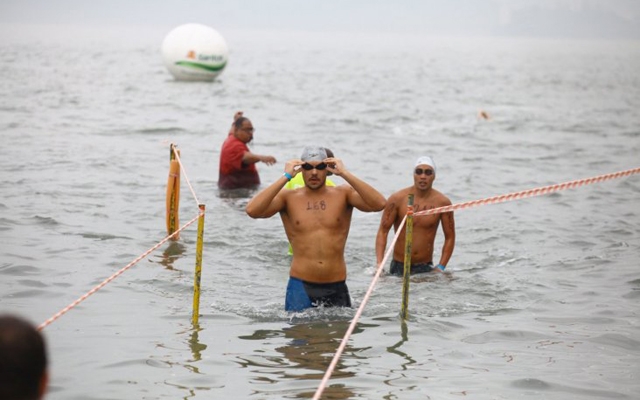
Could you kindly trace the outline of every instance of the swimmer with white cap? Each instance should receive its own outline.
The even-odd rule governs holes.
[[[387,244],[388,234],[392,226],[397,231],[408,210],[408,201],[409,195],[413,195],[414,200],[413,209],[416,212],[451,205],[449,198],[432,187],[436,176],[436,162],[429,156],[422,156],[415,162],[413,172],[413,185],[400,190],[390,196],[382,216],[376,239],[376,256],[378,264],[382,262]],[[411,273],[430,272],[443,272],[452,256],[455,245],[455,225],[453,212],[442,213],[422,216],[416,216],[413,221],[411,265]],[[404,271],[405,238],[404,229],[396,241],[390,266],[390,273],[394,275],[403,275]],[[441,224],[445,239],[438,264],[434,267],[433,257],[436,234]]]
[[[253,218],[269,218],[279,212],[286,233],[293,250],[285,302],[285,310],[298,312],[311,307],[351,307],[351,301],[346,282],[347,270],[344,253],[354,207],[363,212],[372,212],[381,211],[386,203],[384,196],[368,184],[346,169],[342,160],[335,157],[328,157],[323,146],[311,146],[304,149],[300,159],[293,159],[286,163],[283,175],[268,187],[254,196],[246,206],[246,213]],[[305,186],[295,190],[281,190],[298,173],[302,173]],[[345,180],[347,184],[331,187],[326,184],[326,178],[329,171]]]
[[[433,159],[429,156],[423,156],[419,158],[418,158],[415,164],[415,167],[418,167],[422,165],[426,165],[431,167],[435,174],[436,169],[436,165]]]
[[[418,158],[415,164],[414,168],[414,183],[416,187],[422,190],[426,190],[431,187],[435,178],[436,169],[436,165],[433,159],[429,156],[423,156]],[[429,179],[432,175],[434,179]],[[424,167],[431,167],[429,168],[422,168]]]

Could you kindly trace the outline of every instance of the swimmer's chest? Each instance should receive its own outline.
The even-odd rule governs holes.
[[[413,225],[417,227],[425,227],[437,226],[440,220],[441,214],[435,214],[431,215],[422,215],[414,216],[413,221]],[[414,202],[413,209],[414,213],[419,213],[417,212],[433,209],[438,207],[431,202],[424,200],[421,202]],[[403,205],[402,214],[400,215],[405,215],[408,209],[408,202]]]
[[[318,195],[305,197],[299,196],[291,202],[287,208],[290,221],[296,228],[312,229],[317,228],[339,228],[349,224],[352,212],[352,208],[347,206],[344,198],[337,196],[326,196]]]

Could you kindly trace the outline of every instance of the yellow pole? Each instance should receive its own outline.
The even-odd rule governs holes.
[[[413,225],[413,204],[414,198],[413,194],[409,194],[408,201],[407,214],[405,230],[405,250],[404,267],[403,278],[402,301],[401,317],[404,322],[408,317],[408,309],[409,287],[410,282],[411,260],[412,237]]]
[[[199,204],[200,214],[198,224],[196,252],[196,260],[194,282],[194,292],[193,305],[192,322],[194,326],[198,324],[199,316],[200,289],[201,285],[202,254],[203,248],[204,219],[205,215],[205,204]]]

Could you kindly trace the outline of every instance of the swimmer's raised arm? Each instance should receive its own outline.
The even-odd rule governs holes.
[[[295,168],[303,163],[300,159],[295,159],[287,162],[285,166],[285,172],[276,181],[253,197],[248,203],[245,210],[248,215],[253,218],[268,218],[283,210],[286,205],[285,199],[286,191],[281,192],[281,190],[291,178],[297,174],[300,168]]]
[[[349,204],[355,207],[361,211],[368,212],[379,211],[383,209],[386,203],[385,197],[370,185],[360,179],[346,169],[342,160],[334,157],[329,157],[324,160],[329,171],[345,179],[353,189],[348,196]]]

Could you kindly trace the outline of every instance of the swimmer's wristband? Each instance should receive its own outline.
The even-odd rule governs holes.
[[[436,268],[440,269],[441,271],[445,271],[445,267],[446,268],[444,265],[440,264],[438,264]]]
[[[289,181],[293,178],[293,176],[287,172],[284,172],[283,176]]]

